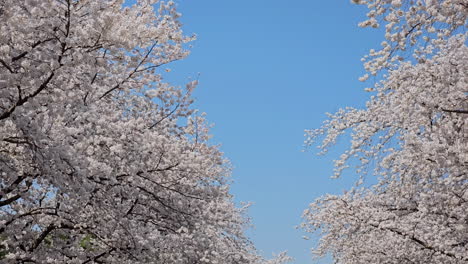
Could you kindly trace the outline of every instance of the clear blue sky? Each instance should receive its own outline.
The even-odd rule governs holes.
[[[186,59],[168,66],[173,70],[165,79],[182,85],[190,77],[199,78],[200,84],[195,94],[196,107],[207,113],[209,121],[216,125],[212,130],[213,142],[221,144],[221,149],[234,165],[232,191],[237,201],[249,201],[254,203],[249,212],[255,228],[247,232],[258,248],[266,256],[285,250],[296,259],[296,263],[313,263],[310,252],[313,242],[302,240],[303,232],[293,228],[301,223],[301,213],[311,201],[326,193],[340,193],[351,185],[352,179],[331,180],[328,176],[332,174],[332,160],[336,158],[337,150],[324,157],[315,156],[315,149],[303,153],[304,129],[319,127],[325,117],[325,112],[333,112],[344,106],[361,106],[368,95],[363,91],[364,85],[356,79],[364,72],[360,59],[371,48],[377,48],[382,39],[382,33],[374,30],[357,28],[357,23],[365,17],[365,8],[338,0],[321,1],[299,0],[294,1],[258,0],[217,1],[213,0],[178,0],[179,10],[183,15],[184,30],[187,34],[196,33],[199,39],[193,43],[192,54]]]

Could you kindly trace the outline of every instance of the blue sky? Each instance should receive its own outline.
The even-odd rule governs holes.
[[[247,233],[261,252],[266,256],[285,250],[300,263],[327,263],[312,261],[310,251],[314,241],[302,240],[303,232],[293,228],[301,223],[301,214],[308,204],[325,193],[340,193],[354,182],[352,177],[336,180],[328,178],[332,173],[332,162],[346,143],[345,139],[328,156],[318,157],[314,148],[303,153],[304,129],[318,128],[325,118],[325,112],[333,112],[344,106],[362,106],[368,96],[362,89],[366,87],[356,79],[364,73],[360,59],[369,49],[378,47],[383,35],[375,30],[357,28],[357,23],[365,18],[366,9],[362,7],[338,0],[320,1],[300,0],[292,1],[262,0],[248,1],[178,0],[186,34],[196,33],[198,38],[193,44],[192,53],[188,58],[170,65],[171,71],[165,79],[182,86],[190,77],[199,79],[200,84],[195,93],[196,107],[207,113],[208,120],[216,125],[212,130],[214,144],[221,144],[221,148],[234,167],[232,192],[237,202],[249,201],[254,204],[248,212],[255,227]]]

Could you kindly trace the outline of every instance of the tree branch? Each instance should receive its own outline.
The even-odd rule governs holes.
[[[440,109],[445,112],[454,113],[464,114],[468,114],[468,110],[459,110],[443,109],[444,108]]]

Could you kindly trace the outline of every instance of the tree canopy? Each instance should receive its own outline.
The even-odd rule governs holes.
[[[385,39],[380,50],[373,50],[363,59],[365,68],[368,72],[361,80],[366,80],[370,74],[382,78],[372,88],[366,89],[372,94],[364,109],[346,108],[330,115],[321,128],[308,131],[308,145],[320,140],[319,146],[324,152],[336,142],[340,135],[349,134],[352,139],[350,146],[335,163],[335,178],[347,173],[347,168],[355,166],[360,177],[356,187],[341,195],[328,195],[316,200],[304,213],[303,227],[310,232],[320,232],[321,240],[314,252],[320,257],[331,253],[337,263],[468,263],[468,62],[467,31],[468,5],[466,1],[452,0],[427,1],[393,0],[364,0],[354,2],[369,6],[368,19],[359,25],[365,27],[385,27]],[[377,176],[377,183],[370,188],[360,187],[366,173]]]
[[[192,107],[192,91],[197,84],[194,80],[181,89],[163,81],[161,66],[188,56],[186,44],[194,38],[183,35],[174,1],[140,0],[131,5],[123,5],[123,0],[27,0],[23,1],[1,0],[0,5],[0,184],[0,260],[9,263],[266,263],[243,233],[247,220],[244,215],[245,208],[236,208],[229,193],[230,166],[217,147],[209,143],[209,127],[202,114]],[[270,263],[279,263],[287,258],[281,255]]]

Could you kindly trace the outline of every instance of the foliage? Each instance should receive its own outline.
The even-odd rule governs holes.
[[[160,73],[163,65],[186,57],[185,43],[193,39],[182,34],[175,5],[172,1],[140,0],[131,6],[123,7],[123,0],[1,0],[0,5],[0,125],[0,223],[2,263],[259,263],[264,261],[243,234],[245,224],[244,209],[235,208],[229,193],[229,167],[218,148],[209,144],[208,126],[202,115],[191,107],[191,93],[197,82],[190,82],[183,90],[164,82]],[[287,258],[284,254],[268,263],[279,263]]]
[[[467,1],[451,0],[402,1],[398,0],[353,1],[369,6],[368,20],[359,25],[377,27],[384,23],[386,32],[381,51],[371,50],[370,55],[365,57],[365,67],[373,76],[382,73],[382,80],[369,90],[373,94],[364,109],[345,108],[331,115],[320,129],[308,131],[310,145],[321,138],[320,148],[325,151],[336,142],[340,135],[348,133],[352,138],[351,146],[335,163],[335,177],[339,177],[352,165],[357,164],[357,170],[361,177],[357,187],[342,195],[328,195],[317,200],[304,213],[303,227],[310,232],[321,231],[322,237],[315,251],[318,257],[331,253],[338,263],[468,263],[468,97],[468,49],[466,45],[468,9]],[[359,186],[367,170],[373,170],[378,183],[367,189]]]

